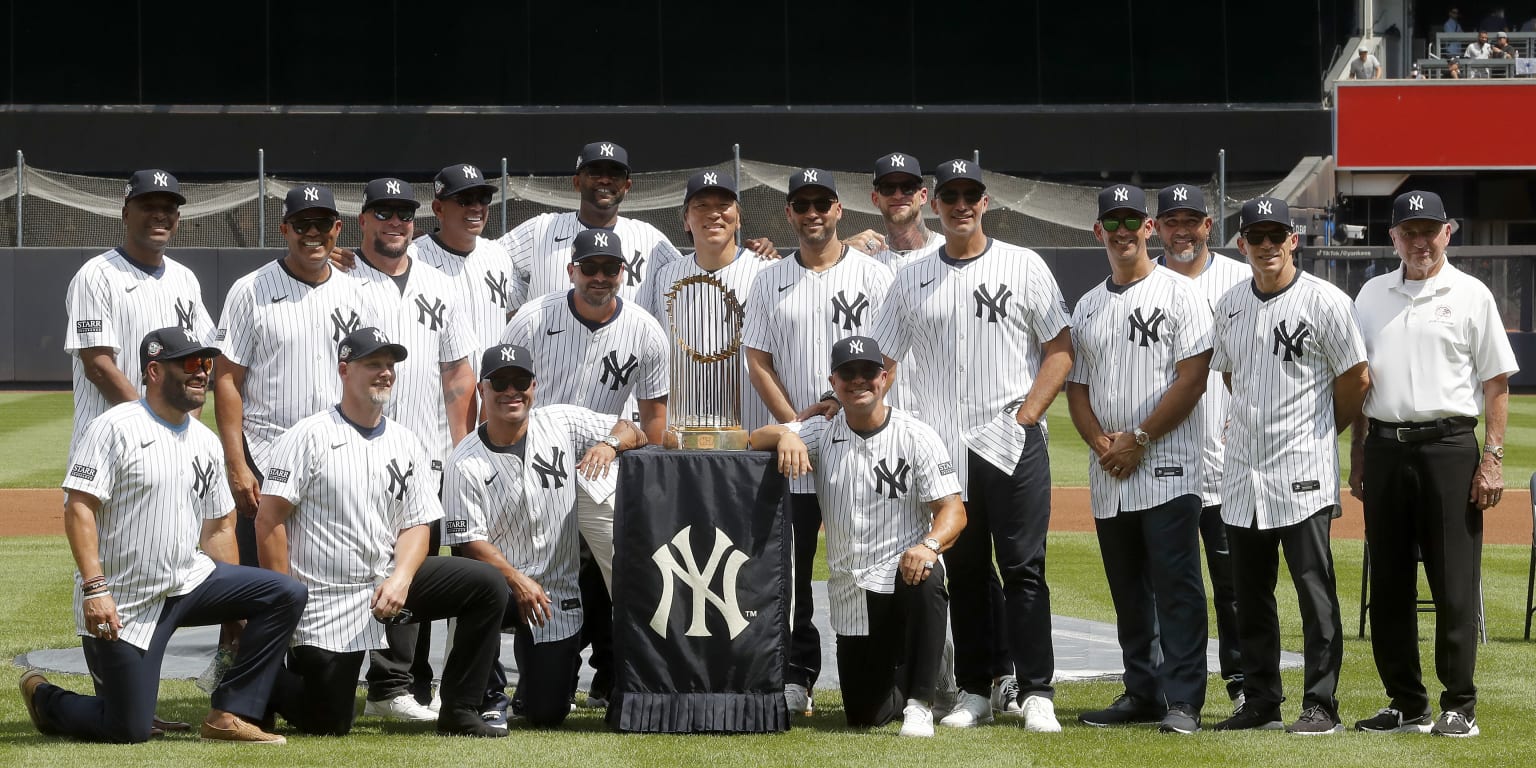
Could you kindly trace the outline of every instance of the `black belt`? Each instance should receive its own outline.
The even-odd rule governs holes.
[[[1459,416],[1424,422],[1390,423],[1370,419],[1369,423],[1371,434],[1377,437],[1398,442],[1413,443],[1434,440],[1444,437],[1472,432],[1479,421],[1475,417]]]

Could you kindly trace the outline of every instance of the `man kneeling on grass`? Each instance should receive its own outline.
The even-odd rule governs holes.
[[[953,466],[938,433],[909,413],[887,406],[883,400],[893,378],[874,339],[854,335],[835,343],[831,356],[831,385],[843,409],[834,416],[763,427],[750,435],[752,449],[777,449],[779,470],[792,478],[815,468],[816,493],[824,514],[831,621],[837,637],[837,660],[848,724],[874,728],[903,715],[902,736],[933,736],[932,704],[944,641],[948,597],[939,553],[951,546],[967,520]]]

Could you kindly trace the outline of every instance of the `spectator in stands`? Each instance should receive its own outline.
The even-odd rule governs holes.
[[[1451,7],[1448,12],[1448,18],[1444,23],[1442,29],[1443,33],[1459,33],[1463,31],[1462,27],[1459,23],[1459,9],[1455,7]],[[1463,46],[1459,43],[1449,43],[1445,49],[1445,55],[1451,57],[1456,57],[1461,55]]]
[[[1461,74],[1458,59],[1453,58],[1448,60],[1446,72],[1441,77],[1451,79],[1461,79]]]
[[[1478,42],[1467,45],[1463,58],[1483,60],[1489,59],[1493,48],[1488,41],[1488,33],[1484,31],[1478,31]],[[1484,68],[1469,68],[1468,78],[1485,78],[1489,76],[1488,70]]]
[[[1349,70],[1352,79],[1364,79],[1368,80],[1381,79],[1383,73],[1383,69],[1379,61],[1370,51],[1370,45],[1362,44],[1358,50],[1358,58],[1350,62]]]
[[[1515,47],[1510,44],[1507,33],[1502,31],[1497,33],[1496,40],[1492,45],[1490,51],[1490,58],[1506,58],[1511,59],[1517,57],[1517,51]]]

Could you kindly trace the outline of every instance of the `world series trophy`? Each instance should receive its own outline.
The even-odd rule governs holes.
[[[742,344],[743,307],[733,291],[712,275],[698,274],[677,280],[665,295],[672,342],[670,365],[671,389],[668,402],[669,426],[663,442],[666,448],[710,450],[746,450],[748,433],[741,424],[742,366],[738,355]]]

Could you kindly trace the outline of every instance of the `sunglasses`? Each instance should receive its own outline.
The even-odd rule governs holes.
[[[858,379],[873,380],[886,370],[883,367],[871,362],[845,364],[835,371],[835,376],[844,381],[853,381]]]
[[[397,218],[404,223],[412,223],[415,217],[415,211],[410,209],[377,207],[370,209],[370,212],[377,221],[386,222],[393,218]]]
[[[1129,216],[1118,219],[1114,218],[1104,218],[1100,220],[1100,224],[1106,232],[1114,232],[1123,227],[1128,230],[1135,230],[1141,228],[1145,222],[1145,218],[1138,216]]]
[[[837,202],[837,198],[829,197],[822,197],[813,199],[798,198],[790,201],[789,205],[796,214],[806,214],[813,206],[818,213],[824,214],[828,212],[833,204]]]
[[[493,193],[488,191],[482,191],[478,192],[466,192],[457,194],[448,198],[463,208],[478,205],[489,205],[493,198]]]
[[[597,276],[600,272],[607,277],[615,277],[620,274],[624,266],[621,262],[613,261],[608,261],[600,263],[596,263],[589,261],[583,261],[578,264],[578,268],[583,275],[590,277]]]
[[[965,191],[953,190],[946,190],[938,193],[938,198],[943,204],[950,205],[956,204],[962,197],[968,205],[973,205],[978,204],[984,195],[984,191],[977,189],[970,189]]]
[[[499,393],[506,391],[509,387],[515,391],[526,392],[532,387],[535,379],[534,375],[518,375],[514,376],[493,376],[489,381],[492,390]]]
[[[193,356],[180,359],[182,372],[188,375],[194,375],[200,372],[205,373],[210,372],[214,364],[214,360],[210,358]],[[161,365],[173,365],[175,361],[164,361]]]
[[[292,230],[299,234],[307,234],[312,228],[322,233],[329,232],[340,219],[333,217],[311,217],[290,220],[289,225]]]
[[[893,182],[882,182],[875,185],[877,192],[883,196],[893,196],[899,192],[905,195],[914,195],[922,186],[921,182],[912,181],[899,183]]]
[[[1267,241],[1271,242],[1278,246],[1283,244],[1288,241],[1291,233],[1285,231],[1267,230],[1250,230],[1242,233],[1245,240],[1251,245],[1261,245]]]

